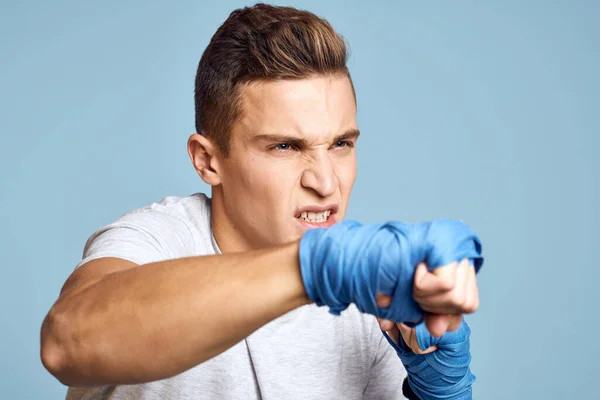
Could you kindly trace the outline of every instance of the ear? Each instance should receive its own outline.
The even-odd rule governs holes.
[[[209,185],[214,186],[221,184],[219,162],[219,155],[220,153],[218,149],[211,140],[199,134],[195,133],[190,136],[187,145],[188,153],[196,171],[203,181]]]

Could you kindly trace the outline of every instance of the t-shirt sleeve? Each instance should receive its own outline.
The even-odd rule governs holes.
[[[121,217],[114,222],[103,227],[92,234],[85,244],[82,260],[78,264],[76,268],[92,260],[107,257],[115,257],[130,261],[139,265],[170,259],[178,258],[194,254],[192,235],[185,222],[171,215],[151,209],[132,212]]]
[[[407,376],[407,373],[402,363],[395,350],[389,344],[381,332],[377,330],[374,333],[377,337],[375,341],[377,348],[377,352],[371,368],[369,380],[362,399],[408,399],[403,394],[402,386],[404,381]]]

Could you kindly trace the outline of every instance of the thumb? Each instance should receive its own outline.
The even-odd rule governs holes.
[[[426,274],[427,275],[428,271],[427,267],[425,263],[420,263],[415,270],[414,279],[414,284],[417,285],[418,283],[421,284],[425,278]]]
[[[429,272],[425,264],[420,264],[415,272],[414,285],[414,290],[417,295],[422,296],[430,296],[446,292],[454,288],[456,280],[457,263],[456,262],[436,268],[433,272]]]
[[[413,353],[422,355],[430,353],[437,350],[437,346],[423,345],[418,339],[417,332],[417,328],[411,328],[403,323],[399,323],[398,326],[402,338],[407,346],[410,347]]]

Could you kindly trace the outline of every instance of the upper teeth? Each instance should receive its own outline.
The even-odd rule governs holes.
[[[317,212],[302,212],[299,218],[302,219],[312,222],[323,222],[327,220],[331,212],[330,210],[325,210],[327,211]]]

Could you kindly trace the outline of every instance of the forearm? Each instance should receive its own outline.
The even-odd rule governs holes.
[[[46,344],[60,350],[59,364],[54,374],[64,383],[70,385],[126,384],[153,381],[175,375],[215,356],[237,343],[263,325],[297,307],[308,303],[298,264],[298,243],[272,249],[237,254],[179,259],[150,264],[109,275],[82,291],[59,299],[44,322],[42,337],[46,339]]]

